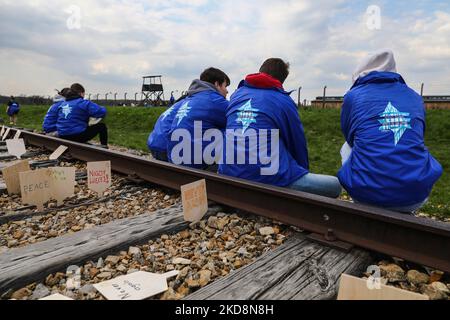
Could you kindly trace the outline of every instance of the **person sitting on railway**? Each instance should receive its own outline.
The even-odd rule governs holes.
[[[366,57],[357,68],[353,76],[354,83],[349,92],[345,95],[341,115],[341,128],[346,141],[346,156],[343,160],[343,165],[338,174],[339,180],[355,202],[363,203],[405,213],[414,213],[426,203],[433,187],[442,174],[442,167],[430,154],[424,143],[425,125],[425,109],[422,97],[406,85],[401,75],[397,73],[395,58],[392,50],[382,50]]]
[[[58,108],[58,117],[56,127],[60,138],[77,142],[85,143],[99,135],[101,146],[107,149],[108,141],[108,133],[106,125],[102,122],[90,125],[90,121],[94,118],[96,123],[100,119],[103,119],[106,115],[106,108],[84,99],[85,94],[85,90],[82,85],[76,83],[71,86],[64,103],[61,104]]]
[[[7,105],[7,109],[6,111],[10,119],[10,125],[16,125],[17,123],[17,117],[19,113],[20,109],[20,106],[18,102],[17,103],[15,99],[12,95],[11,98]]]
[[[58,109],[62,103],[64,103],[67,96],[70,90],[70,88],[65,88],[60,91],[59,90],[57,95],[54,99],[54,104],[49,108],[45,117],[42,125],[44,132],[48,135],[53,136],[57,136],[57,131]]]
[[[175,102],[174,105],[164,112],[158,119],[154,127],[154,129],[149,136],[147,142],[148,147],[153,157],[158,160],[168,162],[167,151],[169,140],[169,133],[171,129],[173,121],[179,109],[182,104],[182,99],[181,101]]]
[[[226,123],[226,110],[229,103],[226,99],[228,92],[227,88],[231,83],[230,79],[223,71],[211,67],[202,72],[199,79],[194,80],[190,86],[187,96],[182,102],[176,114],[169,133],[168,156],[169,162],[194,168],[217,172],[217,155],[215,151],[211,151],[211,160],[204,158],[204,150],[212,145],[204,140],[203,137],[211,129],[215,129],[221,133],[225,129]],[[219,143],[217,140],[212,143]]]
[[[240,83],[238,89],[231,97],[230,104],[227,110],[227,121],[223,162],[219,167],[219,173],[224,175],[241,178],[265,184],[336,198],[340,195],[342,189],[336,177],[310,173],[307,144],[302,123],[295,103],[288,92],[284,90],[283,85],[289,74],[289,64],[278,58],[270,58],[263,63],[258,73],[249,75]],[[234,151],[230,154],[227,146],[237,145],[237,148],[229,148]]]

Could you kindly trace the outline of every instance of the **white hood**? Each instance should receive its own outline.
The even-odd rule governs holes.
[[[371,54],[362,60],[361,62],[354,72],[352,79],[354,84],[358,79],[358,78],[363,77],[374,71],[383,72],[397,72],[396,63],[393,52],[388,49],[386,50],[382,50]]]

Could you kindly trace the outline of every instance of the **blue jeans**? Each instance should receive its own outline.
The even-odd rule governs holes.
[[[309,173],[304,176],[289,186],[289,188],[300,191],[319,195],[332,198],[338,198],[342,192],[342,188],[337,177],[332,176]]]
[[[392,207],[382,207],[382,208],[387,210],[394,211],[402,213],[410,213],[414,214],[429,201],[429,197],[422,202],[408,206]],[[364,203],[354,200],[354,203],[358,203],[362,204]]]

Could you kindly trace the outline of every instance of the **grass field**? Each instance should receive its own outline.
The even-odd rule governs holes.
[[[336,175],[341,163],[339,152],[344,140],[340,130],[340,110],[302,110],[301,115],[307,137],[311,167],[312,172]],[[444,174],[435,187],[429,202],[421,211],[440,217],[450,217],[450,110],[430,110],[427,114],[427,121],[426,144],[433,155],[437,158],[444,168]],[[163,112],[164,108],[143,108],[109,107],[106,120],[109,130],[111,144],[147,151],[146,141],[159,115]],[[27,128],[41,129],[41,124],[48,107],[36,106],[22,106],[18,125]],[[0,106],[0,117],[6,119],[5,106]]]

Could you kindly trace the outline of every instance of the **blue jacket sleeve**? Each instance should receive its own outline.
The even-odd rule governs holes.
[[[353,148],[354,144],[354,129],[352,125],[353,107],[353,101],[352,97],[350,93],[347,93],[344,98],[344,101],[342,106],[341,115],[341,129],[347,143]]]
[[[215,111],[213,120],[216,127],[221,129],[225,129],[227,124],[226,114],[229,104],[229,103],[226,99],[221,96],[219,97],[214,97],[213,99],[214,109]]]
[[[88,106],[87,104],[89,116],[95,118],[104,118],[106,115],[106,108],[98,105],[90,101],[88,101]]]
[[[43,130],[47,133],[57,131],[57,127],[56,127],[58,115],[58,108],[59,104],[57,105],[52,105],[49,109],[44,119],[43,126]]]
[[[292,101],[288,101],[289,105],[283,108],[284,112],[283,113],[282,119],[279,119],[278,127],[280,128],[280,137],[284,142],[288,151],[300,166],[309,171],[309,162],[307,144],[303,126],[296,106],[294,102],[290,98],[288,99]]]

